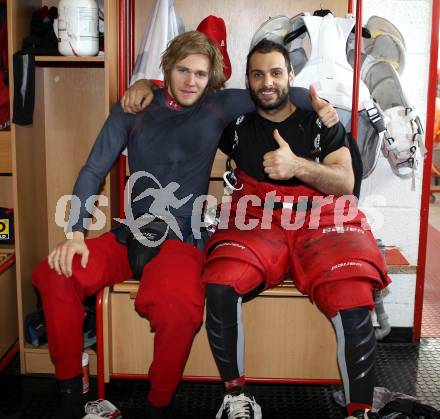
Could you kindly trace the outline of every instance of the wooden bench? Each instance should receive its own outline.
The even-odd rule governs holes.
[[[265,291],[253,300],[244,305],[245,345],[245,364],[246,376],[249,381],[264,381],[290,383],[312,383],[327,384],[340,382],[336,353],[336,339],[331,322],[303,295],[297,290],[291,280],[287,280],[275,288]],[[127,281],[102,290],[97,298],[98,378],[98,392],[100,398],[104,398],[105,383],[112,378],[133,378],[142,379],[147,377],[147,370],[152,360],[154,335],[151,331],[147,320],[139,316],[134,309],[134,301],[138,288],[138,281]],[[219,380],[217,369],[210,350],[204,325],[196,336],[184,374],[185,380]],[[413,272],[413,269],[399,251],[392,249],[385,254],[392,273]]]

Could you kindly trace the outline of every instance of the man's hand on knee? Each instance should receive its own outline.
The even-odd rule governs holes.
[[[56,246],[54,250],[48,255],[48,263],[51,269],[54,269],[57,273],[66,277],[70,277],[72,274],[72,260],[75,255],[81,255],[81,265],[84,269],[87,266],[89,254],[89,250],[85,242],[83,232],[73,232],[73,238],[65,241]]]

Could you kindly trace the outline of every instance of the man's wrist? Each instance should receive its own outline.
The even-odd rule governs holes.
[[[307,172],[307,167],[310,162],[306,159],[299,157],[296,156],[294,166],[295,164],[295,174],[294,176],[299,179],[301,179]]]
[[[145,80],[147,81],[149,88],[150,86],[150,89],[154,91],[155,90],[159,89],[160,88],[156,83],[155,84],[153,80],[147,79]]]
[[[84,240],[84,233],[81,231],[73,231],[72,234],[72,239],[75,240]]]

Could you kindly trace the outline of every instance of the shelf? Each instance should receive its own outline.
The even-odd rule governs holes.
[[[51,360],[47,344],[44,344],[38,347],[35,347],[25,342],[21,355],[26,366],[26,373],[45,374],[49,373],[52,374],[56,371]],[[90,348],[85,349],[89,356],[89,361],[90,375],[97,375],[97,361],[96,352]]]
[[[103,56],[79,57],[71,56],[35,56],[36,65],[39,67],[73,67],[71,68],[96,67],[103,68],[105,60]]]
[[[26,342],[24,345],[24,349],[26,352],[45,353],[49,353],[48,345],[49,344],[45,343],[37,347],[34,346]],[[87,353],[90,355],[96,355],[96,351],[90,347],[89,347],[83,350]]]
[[[17,253],[16,282],[17,297],[8,299],[19,303],[14,313],[18,312],[18,328],[20,336],[20,363],[21,373],[53,373],[54,369],[47,347],[35,348],[24,343],[24,324],[26,315],[36,309],[36,294],[32,284],[32,272],[38,261],[43,260],[54,246],[65,237],[63,230],[56,225],[53,218],[53,212],[60,197],[70,192],[101,128],[117,99],[118,27],[118,2],[114,0],[104,0],[105,14],[105,54],[83,57],[56,55],[48,55],[45,51],[33,57],[35,64],[35,104],[33,124],[24,127],[12,125],[12,175],[0,176],[0,207],[14,208],[14,222]],[[28,34],[33,11],[41,7],[41,0],[8,0],[8,16],[13,17],[8,29],[8,44],[10,52],[21,50],[23,40]],[[117,171],[113,170],[108,177],[102,193],[110,199],[109,205],[102,209],[108,221],[104,231],[110,229],[110,221],[116,212],[117,199],[112,197]],[[91,373],[96,365],[96,355],[88,350],[91,360]],[[59,1],[51,0],[48,5],[54,5]],[[15,79],[11,73],[11,86]],[[12,266],[7,272],[15,270]]]
[[[75,56],[36,56],[35,59],[36,62],[64,62],[62,63],[69,62],[77,63],[92,62],[104,62],[104,56],[77,57]]]
[[[11,174],[12,172],[11,144],[11,138],[10,131],[0,131],[0,174]]]
[[[406,274],[417,273],[417,266],[410,264],[404,255],[400,251],[397,247],[390,246],[385,249],[385,253],[384,255],[388,269],[388,274]]]

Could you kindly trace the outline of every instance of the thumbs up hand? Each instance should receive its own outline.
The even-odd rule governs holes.
[[[288,143],[282,138],[277,129],[274,129],[273,136],[279,148],[273,151],[266,153],[263,157],[263,166],[265,171],[271,179],[282,180],[286,180],[294,177],[300,165],[301,159],[293,153]]]
[[[337,113],[334,107],[328,102],[324,100],[319,97],[316,88],[312,85],[308,88],[311,96],[311,102],[313,110],[316,112],[322,122],[328,129],[339,122],[339,118]]]
[[[286,148],[287,147],[290,151],[290,147],[289,145],[283,138],[279,133],[279,132],[276,128],[273,133],[273,136],[278,145],[279,145],[280,149],[282,148]]]

